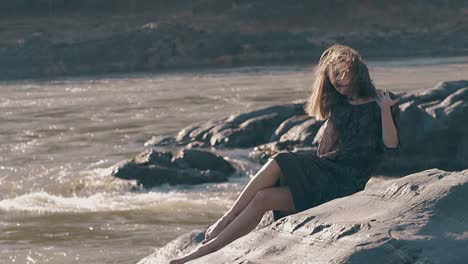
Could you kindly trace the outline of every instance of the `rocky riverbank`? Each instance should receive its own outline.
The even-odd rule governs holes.
[[[192,125],[182,129],[176,136],[155,136],[145,144],[152,147],[131,160],[124,161],[116,166],[112,175],[119,178],[136,180],[143,186],[149,188],[162,184],[192,184],[227,181],[237,168],[238,175],[248,174],[244,167],[229,163],[229,150],[238,149],[245,149],[249,159],[262,163],[270,156],[280,151],[316,150],[325,124],[307,116],[304,112],[302,104],[290,104],[269,107],[250,112]],[[411,93],[400,94],[400,116],[399,121],[401,146],[397,154],[390,152],[376,173],[383,175],[394,174],[402,175],[426,169],[435,168],[447,170],[460,170],[468,167],[468,125],[465,120],[468,115],[468,80],[442,82],[434,87]],[[216,153],[221,150],[225,153],[224,157]],[[173,150],[174,155],[167,150]]]

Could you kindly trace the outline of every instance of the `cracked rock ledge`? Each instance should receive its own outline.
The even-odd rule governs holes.
[[[271,222],[271,214],[266,214],[256,229],[247,235],[235,241],[218,251],[195,260],[189,263],[369,263],[409,263],[466,263],[468,256],[468,171],[449,172],[437,169],[430,169],[400,178],[378,183],[368,186],[362,191],[346,197],[336,199],[305,211],[282,218],[275,222]],[[171,258],[188,253],[198,246],[204,236],[204,230],[195,230],[177,238],[140,261],[139,264],[166,263]]]

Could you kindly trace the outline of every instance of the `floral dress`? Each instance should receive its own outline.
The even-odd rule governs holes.
[[[317,151],[293,152],[280,152],[269,158],[275,159],[282,171],[282,175],[274,186],[288,186],[291,192],[295,208],[295,213],[303,211],[336,198],[342,197],[363,190],[372,173],[376,170],[385,152],[396,153],[399,146],[394,149],[388,148],[383,144],[380,108],[376,101],[355,105],[349,103],[345,99],[341,99],[335,106],[326,122],[326,126]],[[390,108],[395,126],[399,132],[399,108],[397,104]],[[292,213],[273,210],[274,221]]]

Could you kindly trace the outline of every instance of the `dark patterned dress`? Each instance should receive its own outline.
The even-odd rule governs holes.
[[[301,152],[281,152],[274,155],[269,159],[275,159],[283,172],[275,186],[288,186],[292,194],[295,208],[297,213],[339,197],[347,196],[364,189],[366,183],[381,161],[385,152],[396,153],[399,147],[394,149],[388,148],[383,144],[380,108],[376,101],[358,105],[353,105],[342,99],[335,106],[330,116],[327,120],[325,129],[317,151]],[[390,108],[395,126],[399,132],[399,108],[397,104]],[[273,211],[275,221],[284,216],[291,214],[291,212]]]

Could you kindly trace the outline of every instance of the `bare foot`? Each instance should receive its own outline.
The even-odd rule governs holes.
[[[205,238],[202,242],[202,244],[205,244],[217,236],[232,220],[227,219],[229,218],[223,217],[222,217],[215,223],[208,228],[205,233]]]
[[[173,259],[169,261],[169,264],[181,264],[185,263],[184,258],[179,258],[177,259]]]
[[[172,264],[182,264],[200,257],[208,254],[214,251],[212,246],[205,245],[201,245],[201,246],[194,250],[190,253],[180,258],[170,260],[169,263]]]
[[[169,263],[170,264],[183,264],[189,261],[195,259],[193,258],[189,258],[189,255],[186,255],[186,256],[175,259],[170,260]]]

